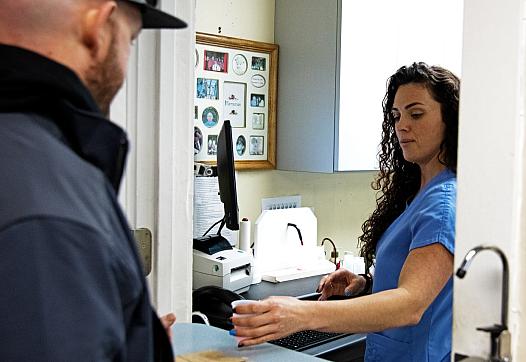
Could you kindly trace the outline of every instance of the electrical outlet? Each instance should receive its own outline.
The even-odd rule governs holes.
[[[280,197],[266,198],[262,199],[261,206],[262,210],[286,209],[291,208],[297,208],[301,207],[301,195],[294,195],[292,196],[284,196]]]

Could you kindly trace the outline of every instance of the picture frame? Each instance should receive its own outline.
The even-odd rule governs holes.
[[[194,92],[194,160],[201,163],[216,164],[216,140],[224,120],[229,120],[232,126],[232,134],[235,165],[235,169],[274,169],[276,165],[276,111],[277,87],[278,46],[274,44],[197,32],[196,37]]]

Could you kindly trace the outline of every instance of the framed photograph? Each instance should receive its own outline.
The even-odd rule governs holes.
[[[263,130],[265,125],[264,118],[265,120],[265,114],[263,113],[253,113],[252,118],[252,128],[256,130]]]
[[[204,53],[204,70],[217,72],[226,73],[228,69],[228,53],[219,52],[215,51],[205,50]]]
[[[264,137],[262,136],[251,136],[250,139],[250,154],[253,155],[262,155],[264,152]]]
[[[219,81],[216,79],[197,78],[196,90],[196,94],[197,98],[214,99],[218,99],[219,94],[218,90],[219,86]]]
[[[266,59],[265,57],[261,57],[253,56],[252,59],[252,69],[254,70],[265,71],[266,69]]]
[[[194,155],[200,153],[203,145],[203,135],[201,131],[198,127],[194,127]]]
[[[210,135],[208,136],[208,140],[207,147],[208,145],[207,154],[210,155],[217,155],[217,145],[218,135]]]
[[[194,158],[196,162],[215,164],[217,149],[217,137],[224,121],[229,120],[232,126],[232,134],[236,169],[274,169],[276,162],[276,113],[278,45],[247,40],[201,33],[196,33],[196,52],[194,114]]]
[[[238,156],[243,156],[246,150],[246,140],[244,136],[242,135],[241,135],[237,138],[236,143],[236,152]]]
[[[251,99],[250,103],[251,107],[265,107],[265,95],[263,94],[251,94]]]
[[[211,128],[215,127],[218,123],[219,119],[218,111],[213,107],[208,107],[203,111],[202,116],[202,122],[207,128]]]

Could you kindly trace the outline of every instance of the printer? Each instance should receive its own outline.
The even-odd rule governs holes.
[[[202,238],[194,239],[193,246],[193,288],[194,290],[204,286],[217,286],[239,293],[247,292],[252,282],[252,272],[253,256],[248,252],[232,247],[228,241],[220,235],[210,235]]]

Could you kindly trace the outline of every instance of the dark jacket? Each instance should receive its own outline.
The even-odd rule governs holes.
[[[67,68],[35,53],[11,46],[0,45],[0,210],[0,274],[2,281],[0,292],[0,361],[136,361],[173,360],[168,339],[150,304],[147,287],[133,238],[116,198],[127,151],[127,140],[124,131],[104,118],[89,92],[74,73]]]

